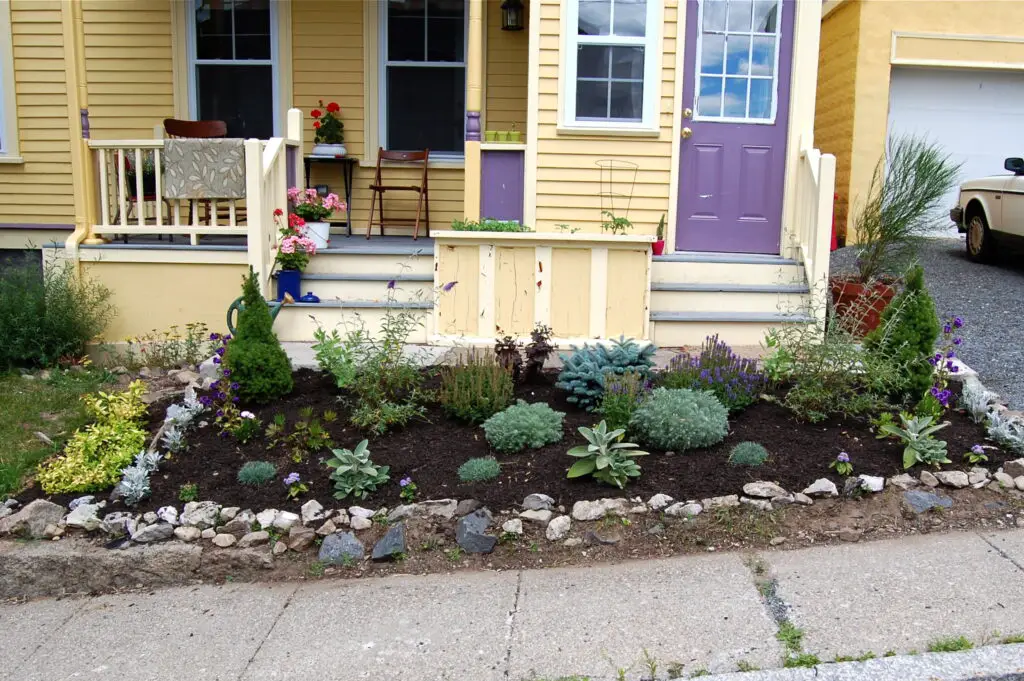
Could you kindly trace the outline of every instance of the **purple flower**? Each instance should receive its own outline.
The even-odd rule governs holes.
[[[232,384],[231,382],[231,389],[234,390],[238,390],[240,386],[237,382],[233,382]]]
[[[396,284],[396,280],[389,280],[386,287],[390,290],[395,288]]]
[[[231,374],[231,370],[229,369],[224,369],[223,371],[223,375],[226,377],[230,376]]]
[[[953,326],[958,329],[963,327],[964,323],[963,319],[958,316],[954,318],[953,322]]]
[[[232,398],[232,402],[234,403],[238,403],[240,400],[241,399],[237,396],[236,396]]]
[[[850,459],[848,454],[845,452],[840,452],[837,457],[837,461],[844,463],[849,463]]]
[[[954,364],[950,364],[949,369],[950,373],[958,373],[959,369],[957,365]]]
[[[939,396],[939,389],[937,386],[933,386],[930,390],[930,394],[934,397],[938,398]]]
[[[219,356],[223,356],[225,352],[225,348],[224,347],[220,347],[216,349],[215,354]]]
[[[976,445],[972,446],[971,451],[975,454],[980,455],[984,454],[984,450],[983,446],[979,444],[974,444]]]
[[[411,484],[413,482],[412,481],[411,477],[406,477],[402,479],[401,479],[399,483],[401,487],[405,487]]]
[[[223,336],[223,340],[225,343],[231,340],[232,338],[233,337],[229,334]]]
[[[214,341],[218,340],[221,338],[220,334],[216,333],[211,333],[209,337],[209,340]]]
[[[950,349],[952,350],[948,350],[945,356],[949,359],[955,358],[956,354],[954,350]]]
[[[963,340],[963,339],[959,337],[955,337],[952,341],[954,345],[958,346],[962,344]]]
[[[219,364],[221,363],[221,359],[219,356],[215,356],[214,358],[213,356],[213,363],[215,364]]]
[[[224,411],[222,410],[218,410],[216,413],[217,417],[223,417],[224,415]]]
[[[948,334],[952,333],[952,327],[950,324],[946,324],[943,328],[943,333]]]
[[[299,482],[300,482],[300,475],[296,472],[292,472],[284,478],[284,484],[290,486]]]
[[[937,365],[938,362],[939,361],[934,358],[936,357],[930,357],[928,360],[931,365],[933,366]]]
[[[445,292],[449,292],[457,283],[458,282],[453,280],[453,281],[447,283],[442,287],[442,291]]]

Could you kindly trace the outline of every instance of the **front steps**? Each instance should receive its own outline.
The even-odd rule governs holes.
[[[651,340],[661,347],[698,346],[707,336],[716,334],[730,346],[750,346],[760,344],[770,329],[783,325],[813,321],[808,309],[810,292],[805,280],[803,266],[797,261],[779,256],[724,253],[677,253],[653,258],[651,277]]]

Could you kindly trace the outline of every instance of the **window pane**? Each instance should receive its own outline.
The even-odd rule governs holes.
[[[775,47],[775,37],[755,37],[753,40],[753,47],[751,69],[753,75],[771,76],[774,71]]]
[[[702,41],[701,68],[701,73],[720,74],[724,72],[724,62],[725,36],[712,34],[704,34]]]
[[[699,116],[717,117],[721,115],[721,110],[723,79],[720,77],[714,77],[702,76],[700,79],[700,91],[697,103],[697,112]]]
[[[387,149],[392,150],[417,150],[429,148],[433,152],[462,153],[464,149],[465,125],[465,71],[463,67],[439,67],[433,68],[388,66]]]
[[[751,31],[752,2],[749,0],[730,0],[729,4],[728,21],[728,31]]]
[[[644,48],[640,47],[616,47],[612,49],[612,72],[611,74],[613,78],[621,78],[636,79],[642,81],[644,76]]]
[[[706,0],[703,4],[703,31],[724,31],[726,27],[726,14],[728,5],[727,0]]]
[[[772,92],[773,82],[771,79],[752,79],[750,86],[750,110],[749,117],[755,119],[770,119],[771,115]]]
[[[271,51],[270,28],[271,24],[269,0],[234,0],[235,59],[271,59]]]
[[[646,0],[614,0],[614,22],[613,31],[614,35],[625,36],[641,37],[646,35],[646,25],[647,5]]]
[[[576,104],[576,119],[586,119],[591,118],[608,119],[608,81],[577,81]]]
[[[423,4],[412,0],[390,0],[388,4],[387,17],[388,61],[423,61],[425,57],[425,17]]]
[[[579,0],[578,35],[609,35],[611,26],[611,0]]]
[[[465,0],[428,0],[427,7],[427,61],[459,62],[463,61],[464,31],[464,16]]]
[[[227,9],[221,9],[221,3],[216,3],[217,9],[213,7],[211,2],[204,2],[196,8],[195,14],[196,28],[196,47],[198,59],[233,59],[231,11]]]
[[[611,119],[616,120],[638,121],[642,120],[643,106],[643,82],[618,82],[612,81],[611,86]]]
[[[748,80],[745,78],[726,78],[723,116],[727,117],[742,118],[746,118],[746,105]]]
[[[758,0],[754,6],[754,17],[753,26],[755,32],[776,33],[778,29],[777,27],[778,17],[778,4],[777,0]]]
[[[609,78],[609,58],[612,48],[607,46],[579,45],[577,52],[577,76],[583,78]]]
[[[228,137],[255,138],[267,139],[273,136],[273,96],[272,67],[268,65],[197,65],[197,84],[198,118],[205,120],[222,120],[227,123]]]
[[[726,40],[727,53],[726,56],[726,75],[747,75],[749,72],[749,53],[751,41],[750,36],[729,35]]]

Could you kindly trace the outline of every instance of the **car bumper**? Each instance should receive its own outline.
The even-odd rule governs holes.
[[[958,205],[950,210],[949,214],[950,218],[957,226],[958,232],[963,233],[967,231],[963,221],[964,212],[962,207]]]

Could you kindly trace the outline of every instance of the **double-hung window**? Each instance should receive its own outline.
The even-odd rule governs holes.
[[[382,4],[382,70],[380,88],[381,144],[385,149],[404,151],[430,148],[432,156],[460,156],[464,153],[465,108],[466,0],[389,0]]]
[[[569,0],[566,54],[566,78],[563,104],[564,124],[569,127],[625,128],[655,129],[657,123],[657,107],[658,40],[661,17],[661,0]]]
[[[192,115],[203,120],[222,120],[226,122],[229,137],[257,138],[266,139],[274,135],[276,102],[274,10],[272,0],[190,0],[193,6],[191,39]]]

